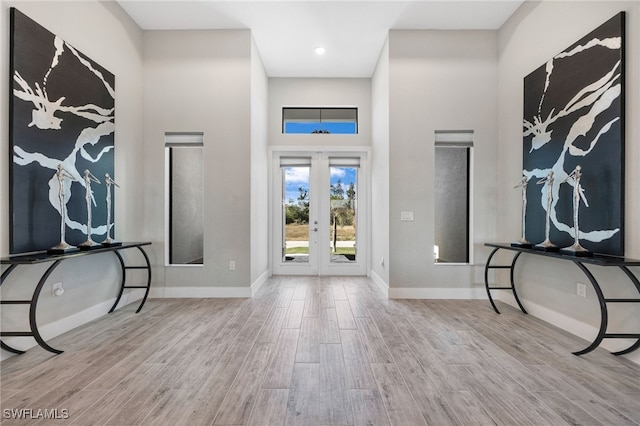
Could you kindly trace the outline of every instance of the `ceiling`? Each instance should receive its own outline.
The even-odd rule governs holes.
[[[163,0],[117,0],[121,6],[143,30],[222,29],[251,29],[268,76],[275,77],[371,77],[389,29],[499,29],[523,2],[523,0],[476,0],[460,1],[456,0],[372,1],[363,0],[349,1],[315,1],[293,0],[284,1],[208,0],[167,1]],[[320,45],[326,49],[324,55],[316,55],[314,49]]]

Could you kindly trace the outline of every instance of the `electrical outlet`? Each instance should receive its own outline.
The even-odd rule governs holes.
[[[413,211],[402,211],[401,214],[401,221],[413,221],[414,219]]]
[[[579,296],[587,298],[586,297],[586,284],[582,283],[576,283],[576,294]]]
[[[229,262],[229,270],[234,271],[236,270],[236,262],[232,260],[230,261]]]
[[[57,282],[52,284],[52,294],[55,296],[61,296],[64,294],[64,290],[62,282]]]

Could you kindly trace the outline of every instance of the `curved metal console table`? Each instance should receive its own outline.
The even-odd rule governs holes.
[[[591,344],[579,351],[572,353],[576,355],[582,355],[590,352],[600,345],[603,339],[607,338],[616,339],[635,339],[634,343],[625,349],[612,353],[616,355],[623,355],[640,348],[640,333],[607,333],[608,319],[608,303],[640,303],[640,298],[606,298],[599,284],[594,276],[586,266],[586,264],[608,267],[616,267],[624,272],[640,295],[640,281],[628,267],[633,266],[640,266],[640,260],[601,255],[595,255],[591,257],[577,257],[556,252],[546,252],[528,248],[517,247],[502,243],[485,243],[485,246],[494,248],[486,261],[484,277],[486,290],[490,302],[496,313],[500,314],[492,298],[491,290],[511,290],[518,305],[523,313],[527,313],[519,299],[516,290],[514,279],[514,272],[517,260],[524,253],[550,257],[558,259],[571,261],[583,272],[593,287],[599,302],[601,318],[598,334]],[[510,287],[489,286],[489,269],[510,269]],[[495,254],[501,249],[515,252],[510,265],[492,265],[491,262]]]
[[[109,313],[115,310],[122,296],[125,289],[142,288],[147,289],[135,313],[140,312],[149,294],[151,283],[151,267],[149,258],[143,247],[151,242],[127,242],[117,246],[104,247],[100,246],[87,250],[78,251],[62,254],[51,255],[44,252],[8,257],[0,259],[0,264],[9,265],[2,273],[0,277],[0,285],[2,285],[12,272],[20,265],[30,265],[48,262],[53,262],[46,270],[39,280],[30,300],[0,300],[1,305],[29,305],[29,317],[30,331],[0,331],[0,346],[7,351],[17,354],[21,354],[25,352],[12,347],[4,342],[1,337],[21,337],[28,336],[33,337],[43,349],[58,354],[64,352],[50,346],[42,337],[38,329],[36,314],[38,299],[44,285],[51,274],[60,264],[64,260],[72,258],[108,252],[114,253],[120,264],[122,276],[118,295]],[[140,251],[146,264],[142,266],[127,266],[119,251],[134,248]],[[147,271],[147,285],[126,285],[126,271],[132,269],[141,269]]]

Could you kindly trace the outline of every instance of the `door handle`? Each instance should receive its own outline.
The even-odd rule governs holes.
[[[318,232],[318,228],[314,228],[313,230],[314,232]]]

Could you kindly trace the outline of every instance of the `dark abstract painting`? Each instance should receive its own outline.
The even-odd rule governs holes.
[[[9,104],[10,170],[10,253],[21,253],[44,250],[56,245],[61,240],[60,185],[55,175],[60,163],[70,175],[64,182],[62,191],[66,205],[64,222],[67,243],[76,245],[86,240],[87,206],[84,171],[88,170],[102,182],[91,185],[92,233],[97,242],[107,236],[106,186],[103,181],[106,173],[114,178],[115,76],[102,67],[16,9],[10,8],[10,100]]]
[[[524,78],[523,174],[529,181],[527,187],[526,238],[535,245],[545,239],[545,224],[548,196],[547,185],[535,185],[553,171],[552,200],[550,211],[550,241],[560,247],[568,247],[574,243],[574,196],[579,192],[579,237],[581,246],[593,252],[620,256],[624,254],[624,13],[619,13]],[[578,166],[582,167],[578,190],[574,192],[574,180],[569,176]]]

